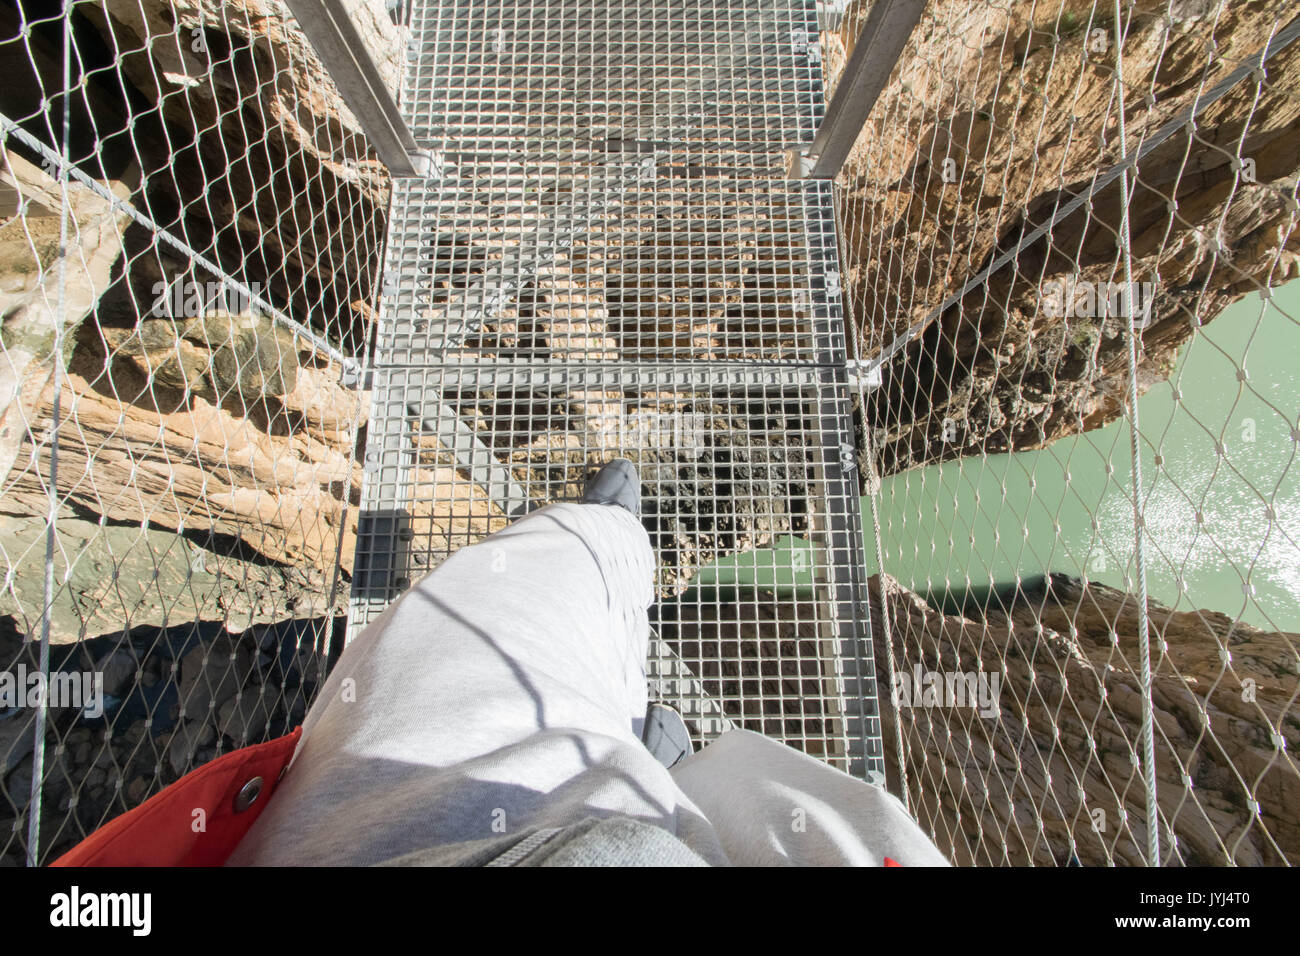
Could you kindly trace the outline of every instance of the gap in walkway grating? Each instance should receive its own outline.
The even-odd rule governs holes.
[[[645,524],[657,553],[657,634],[650,663],[652,693],[682,709],[701,743],[731,725],[753,728],[861,775],[883,773],[865,581],[830,183],[785,179],[785,150],[812,141],[822,104],[814,4],[785,0],[732,3],[416,3],[403,104],[417,141],[436,153],[435,176],[397,182],[390,216],[383,307],[369,379],[373,391],[350,622],[353,637],[407,586],[459,549],[549,501],[574,498],[598,464],[618,455],[634,460],[643,478]],[[700,574],[717,560],[758,552],[766,557],[771,586],[701,586]],[[772,547],[790,536],[814,542],[813,552]]]

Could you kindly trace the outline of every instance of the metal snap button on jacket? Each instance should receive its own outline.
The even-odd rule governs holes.
[[[264,779],[260,776],[255,776],[245,783],[234,799],[234,811],[239,812],[246,810],[256,802],[262,791]]]

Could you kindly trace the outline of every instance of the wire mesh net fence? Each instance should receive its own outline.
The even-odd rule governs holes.
[[[1300,861],[1300,765],[1297,477],[1294,463],[1300,415],[1291,368],[1300,340],[1297,276],[1297,21],[1289,3],[1166,2],[994,4],[959,0],[929,4],[835,185],[847,292],[862,387],[857,411],[878,572],[870,582],[876,655],[892,676],[892,706],[884,707],[890,779],[941,848],[962,864],[1294,864]],[[822,24],[831,81],[842,66],[868,4]]]
[[[651,691],[683,710],[699,742],[734,724],[759,730],[860,775],[886,774],[945,852],[961,863],[1295,863],[1300,853],[1297,697],[1300,693],[1295,393],[1297,165],[1296,25],[1284,2],[930,3],[836,183],[788,178],[789,151],[808,147],[872,3],[355,2],[348,14],[432,166],[394,186],[294,19],[280,3],[84,0],[55,15],[26,2],[0,4],[0,49],[13,80],[0,94],[3,336],[0,340],[0,750],[5,760],[0,818],[6,861],[43,862],[203,761],[296,725],[334,651],[422,573],[539,504],[574,497],[598,463],[619,454],[638,463],[658,570]]]
[[[343,383],[371,339],[389,180],[292,17],[280,4],[87,0],[58,8],[26,2],[0,4],[0,47],[7,78],[0,96],[0,234],[4,324],[0,352],[0,658],[5,682],[0,727],[4,790],[0,841],[6,862],[44,862],[200,763],[242,745],[280,735],[301,721],[346,605],[361,467],[355,452],[366,396]],[[360,4],[356,14],[395,87],[405,40],[381,4]]]

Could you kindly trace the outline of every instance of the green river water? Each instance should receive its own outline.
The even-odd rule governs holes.
[[[1271,303],[1250,295],[1201,328],[1181,351],[1170,380],[1153,386],[1139,402],[1148,589],[1151,597],[1177,609],[1208,608],[1270,630],[1300,631],[1300,482],[1297,361],[1300,350],[1300,280],[1274,290]],[[1042,450],[964,459],[895,475],[883,482],[878,504],[885,569],[905,585],[950,608],[1052,571],[1068,573],[1133,591],[1135,574],[1129,426],[1123,419],[1094,432],[1061,440]],[[769,548],[729,558],[703,570],[695,584],[804,590],[812,581],[813,551],[807,542],[786,536]],[[863,500],[865,539],[873,573],[877,562],[868,500]]]

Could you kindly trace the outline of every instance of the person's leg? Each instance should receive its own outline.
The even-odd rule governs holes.
[[[367,706],[362,716],[369,733],[391,745],[403,737],[426,762],[451,763],[485,753],[546,728],[574,727],[636,739],[633,723],[644,716],[646,688],[644,672],[648,634],[647,609],[653,598],[653,557],[645,531],[634,517],[617,507],[568,503],[543,508],[475,545],[462,548],[407,592],[345,652],[322,692],[322,701],[349,678],[359,695],[379,697],[383,706]],[[359,734],[355,715],[327,703],[314,708],[304,727],[309,737],[332,719],[344,721],[352,734]]]
[[[638,739],[646,707],[647,608],[653,598],[654,558],[645,532],[633,515],[614,505],[569,503],[548,506],[475,545],[463,548],[408,592],[347,649],[324,685],[305,723],[304,742],[271,804],[235,854],[233,862],[374,862],[434,844],[484,838],[530,825],[562,825],[595,813],[623,813],[655,822],[688,839],[707,857],[720,858],[711,832]]]
[[[747,730],[730,730],[697,753],[682,760],[671,772],[685,795],[706,814],[726,854],[736,865],[841,865],[882,866],[887,858],[902,866],[945,866],[949,863],[907,812],[901,802],[882,788],[864,782],[778,742]]]

